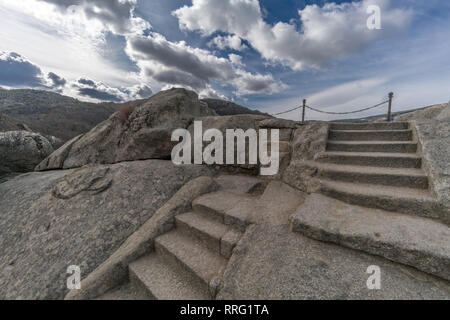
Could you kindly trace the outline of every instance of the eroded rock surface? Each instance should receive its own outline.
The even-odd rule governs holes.
[[[173,130],[180,128],[186,128],[198,117],[215,115],[214,111],[208,108],[206,103],[199,101],[196,93],[183,89],[172,89],[157,94],[148,100],[143,106],[136,108],[125,123],[121,123],[119,113],[115,113],[107,120],[94,127],[91,131],[70,141],[41,163],[36,169],[40,171],[52,169],[64,169],[77,168],[87,164],[111,164],[126,161],[153,159],[170,159],[172,148],[176,143],[170,141]]]
[[[251,299],[386,299],[450,299],[450,288],[447,281],[438,279],[405,266],[393,263],[385,259],[365,254],[361,252],[310,239],[304,236],[289,231],[289,225],[272,226],[267,224],[256,224],[249,227],[236,248],[224,274],[223,286],[218,295],[218,299]],[[369,276],[366,269],[373,264],[381,268],[381,290],[368,290],[367,283]]]
[[[290,164],[284,172],[282,179],[284,182],[304,192],[310,193],[316,191],[319,187],[318,179],[314,179],[318,170],[307,165],[307,162],[311,160],[315,160],[320,153],[326,150],[328,135],[329,124],[325,123],[309,123],[301,126],[294,131],[294,137],[292,143],[293,150]]]
[[[149,160],[120,163],[112,165],[89,166],[71,170],[27,173],[0,183],[0,295],[0,299],[62,299],[66,293],[67,266],[80,265],[83,279],[110,256],[124,241],[152,216],[154,212],[167,202],[180,187],[195,177],[213,175],[214,170],[205,166],[174,166],[171,161]]]
[[[443,203],[447,211],[447,221],[450,221],[450,129],[450,103],[446,105],[438,105],[434,107],[414,112],[403,116],[414,123],[421,146],[423,157],[425,161],[425,169],[431,178],[431,182],[432,188],[441,202]],[[399,117],[399,121],[403,119]]]

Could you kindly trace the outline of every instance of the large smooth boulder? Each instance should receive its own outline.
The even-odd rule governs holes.
[[[146,160],[107,165],[88,166],[77,169],[27,173],[0,183],[0,299],[62,299],[68,291],[66,287],[67,269],[71,264],[81,267],[81,277],[84,278],[102,263],[121,246],[124,241],[137,230],[185,184],[196,177],[214,175],[215,171],[211,167],[189,165],[176,167],[171,161],[155,160]]]
[[[25,131],[9,131],[7,132],[0,133],[0,175],[12,172],[26,172],[33,171],[36,165],[40,163],[44,159],[51,154],[54,150],[51,143],[44,137],[36,133]]]
[[[237,129],[241,129],[245,132],[249,129],[254,129],[257,133],[259,128],[258,125],[260,121],[269,118],[265,115],[261,115],[241,114],[243,115],[223,116],[213,116],[197,118],[195,121],[201,121],[203,134],[209,129],[218,129],[223,135],[223,145],[224,167],[231,172],[238,172],[242,170],[252,173],[257,173],[258,165],[248,164],[248,158],[249,147],[248,138],[246,141],[246,160],[245,164],[237,164],[237,147],[236,142],[234,151],[235,159],[234,164],[226,164],[227,145],[226,132],[229,129],[233,130]],[[192,151],[192,157],[194,150],[194,124],[192,124],[187,128],[191,135]],[[211,143],[203,141],[202,143],[204,148]]]
[[[226,130],[230,129],[234,130],[237,129],[241,129],[245,131],[249,129],[253,129],[257,131],[259,122],[260,121],[267,118],[267,116],[261,115],[235,115],[231,116],[210,116],[206,117],[196,118],[195,121],[201,121],[202,125],[203,133],[209,129],[217,129],[222,132],[224,139],[224,146],[226,143]],[[191,135],[193,141],[194,138],[194,124],[192,124],[187,128]],[[209,142],[204,142],[205,145],[209,144]]]
[[[288,300],[335,299],[339,300],[350,299],[362,300],[399,299],[403,300],[415,299],[419,300],[428,299],[450,299],[450,288],[447,281],[433,277],[417,270],[379,257],[369,255],[362,252],[345,248],[332,244],[313,240],[289,230],[289,225],[274,226],[267,224],[253,224],[247,230],[235,249],[224,273],[223,283],[216,299],[259,300]],[[368,290],[367,283],[372,273],[367,273],[368,267],[374,265],[381,268],[381,290]]]
[[[195,92],[182,89],[171,89],[157,94],[148,100],[143,106],[136,108],[129,117],[123,121],[123,116],[118,112],[114,114],[107,120],[101,123],[85,134],[74,139],[60,148],[57,152],[46,159],[35,169],[39,171],[54,169],[64,169],[77,168],[87,164],[111,164],[126,161],[153,159],[170,159],[172,148],[176,143],[171,142],[171,135],[174,130],[180,128],[187,128],[195,118],[214,115],[214,111],[208,108],[207,104],[199,100]]]

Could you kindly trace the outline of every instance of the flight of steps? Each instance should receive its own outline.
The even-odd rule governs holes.
[[[314,195],[291,217],[292,229],[319,240],[333,242],[349,247],[385,257],[391,260],[412,266],[450,281],[450,228],[444,222],[443,216],[448,214],[441,206],[430,190],[428,177],[422,168],[422,158],[418,151],[418,142],[413,140],[413,133],[409,123],[396,122],[392,123],[377,123],[357,124],[331,123],[327,150],[314,161],[307,163],[311,167],[317,169],[317,178],[320,182],[320,194]]]
[[[441,211],[441,207],[430,191],[428,177],[422,169],[422,159],[418,151],[418,144],[413,139],[413,132],[409,127],[409,123],[395,122],[391,123],[343,124],[336,123],[331,125],[330,130],[327,151],[320,156],[318,160],[310,165],[318,169],[318,176],[321,181],[321,193],[326,195],[351,204],[439,219]]]
[[[155,251],[150,254],[139,259],[129,265],[129,277],[131,285],[138,291],[140,296],[151,299],[176,300],[195,300],[214,299],[220,286],[222,275],[234,248],[239,240],[247,225],[245,218],[240,216],[238,212],[234,213],[229,210],[240,203],[254,198],[252,191],[260,187],[260,181],[256,178],[241,176],[222,176],[216,180],[223,187],[219,191],[201,196],[192,203],[192,211],[179,215],[175,219],[176,228],[169,232],[155,239]]]

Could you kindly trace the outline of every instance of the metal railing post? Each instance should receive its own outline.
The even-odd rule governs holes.
[[[306,122],[305,121],[305,117],[306,103],[306,99],[303,99],[303,104],[302,119],[302,123]]]
[[[391,120],[392,106],[392,102],[394,94],[395,93],[391,92],[389,94],[389,100],[388,111],[387,120],[389,123],[392,119]]]

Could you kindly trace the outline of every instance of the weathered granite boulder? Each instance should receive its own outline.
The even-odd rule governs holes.
[[[218,129],[223,135],[223,148],[224,164],[226,160],[226,148],[227,144],[226,133],[226,129],[241,129],[245,131],[249,129],[253,129],[258,130],[258,122],[269,117],[266,115],[251,115],[245,114],[247,115],[219,116],[213,116],[196,118],[195,121],[201,121],[203,133],[209,129]],[[238,172],[240,169],[254,171],[257,173],[258,165],[252,165],[248,164],[248,155],[249,145],[247,139],[246,144],[246,163],[241,165],[237,165],[237,148],[236,143],[234,152],[235,156],[235,165],[224,165],[223,168],[227,168],[230,172]],[[194,124],[191,124],[188,129],[191,135],[192,149],[194,152]],[[202,142],[204,148],[211,143],[210,142]]]
[[[266,119],[259,122],[259,127],[264,128],[286,128],[293,129],[298,128],[301,124],[295,121],[277,118],[269,118],[271,119]]]
[[[64,141],[61,139],[57,137],[49,135],[43,135],[51,144],[54,150],[55,150],[59,149],[63,144],[64,146]]]
[[[329,124],[325,123],[308,123],[295,130],[292,145],[293,150],[290,164],[284,172],[282,178],[284,182],[304,192],[310,193],[316,191],[319,187],[318,181],[314,178],[318,170],[308,165],[308,161],[316,160],[319,155],[326,150],[328,136]]]
[[[83,279],[115,252],[125,240],[137,230],[187,182],[199,176],[210,176],[215,173],[213,169],[205,166],[174,166],[171,161],[154,160],[126,162],[110,165],[87,166],[79,169],[29,173],[20,175],[0,184],[0,299],[62,299],[67,292],[66,283],[68,265],[80,265]]]
[[[23,123],[18,123],[5,115],[0,114],[0,132],[17,131],[25,131],[38,134],[42,136],[48,140],[51,144],[54,150],[55,150],[61,147],[64,143],[64,141],[54,136],[40,133],[31,129],[27,124]]]
[[[12,172],[26,172],[33,171],[35,166],[52,153],[54,150],[50,142],[44,137],[36,133],[25,131],[10,131],[8,132],[0,133],[0,175]]]
[[[203,131],[213,128],[217,129],[224,133],[228,129],[237,129],[237,128],[245,130],[250,129],[258,129],[258,124],[260,121],[268,118],[268,116],[262,115],[234,115],[232,116],[208,116],[194,119],[198,121],[202,121],[203,127]],[[193,125],[191,124],[188,129],[193,134]]]
[[[142,106],[136,109],[125,122],[122,121],[123,117],[118,111],[107,120],[99,124],[89,132],[68,142],[54,154],[43,161],[36,169],[38,171],[63,168],[77,168],[90,163],[109,164],[125,161],[153,159],[169,159],[174,143],[170,141],[173,130],[180,128],[186,128],[192,123],[193,119],[198,117],[215,115],[215,112],[208,108],[206,103],[199,101],[196,93],[183,89],[173,89],[156,94]]]

